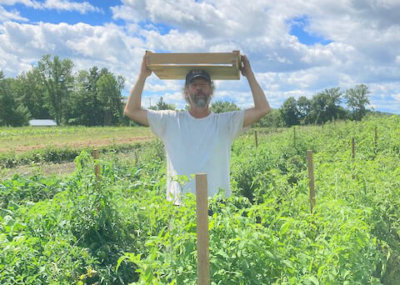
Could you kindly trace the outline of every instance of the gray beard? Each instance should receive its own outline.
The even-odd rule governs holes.
[[[208,104],[207,100],[204,98],[196,98],[194,101],[196,107],[199,108],[203,108],[207,106]]]
[[[207,107],[210,101],[211,96],[201,97],[197,97],[196,94],[191,94],[190,96],[196,108],[202,108]]]

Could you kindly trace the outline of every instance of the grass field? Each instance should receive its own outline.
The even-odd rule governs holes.
[[[22,128],[0,128],[0,154],[6,154],[13,153],[17,154],[50,147],[63,148],[67,147],[72,148],[97,147],[101,146],[125,144],[146,141],[153,139],[154,137],[149,128],[141,127],[55,127],[51,128],[47,127],[24,127]]]
[[[22,128],[0,128],[0,173],[7,177],[15,173],[30,174],[37,172],[37,169],[32,169],[31,165],[36,168],[40,165],[41,170],[49,174],[61,174],[69,172],[73,169],[66,163],[71,163],[80,152],[84,150],[90,152],[94,149],[99,149],[102,153],[111,152],[129,152],[140,147],[144,143],[154,140],[155,136],[151,132],[149,128],[141,127],[71,127],[39,128],[26,127]],[[63,163],[65,167],[57,165],[48,165],[55,163],[59,164]],[[56,167],[59,171],[54,171]]]

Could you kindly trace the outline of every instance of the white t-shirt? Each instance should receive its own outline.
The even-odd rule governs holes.
[[[218,193],[219,189],[224,189],[227,197],[231,196],[230,183],[230,152],[232,143],[236,136],[243,130],[244,110],[224,113],[210,113],[207,117],[198,119],[194,118],[188,111],[158,111],[148,110],[147,115],[149,124],[152,131],[163,141],[166,152],[167,162],[167,200],[180,204],[180,194],[190,192],[195,194],[195,183],[193,175],[200,173],[206,173],[208,184],[208,195],[212,196]],[[177,181],[177,178],[183,175],[190,179],[184,183]]]

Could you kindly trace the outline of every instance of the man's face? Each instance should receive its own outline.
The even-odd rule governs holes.
[[[210,84],[206,80],[199,78],[198,79],[194,79],[188,86],[188,90],[189,100],[190,103],[195,105],[195,107],[199,108],[203,108],[207,107],[211,100],[212,90]]]

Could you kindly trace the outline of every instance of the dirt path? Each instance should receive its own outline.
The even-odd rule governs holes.
[[[10,178],[16,174],[25,176],[26,175],[42,174],[46,176],[56,175],[58,176],[62,176],[70,174],[75,171],[76,167],[74,162],[67,162],[63,163],[48,163],[40,165],[41,164],[29,165],[23,165],[12,168],[0,169],[0,175],[1,179],[6,179]]]
[[[76,170],[75,162],[71,162],[53,163],[33,163],[29,165],[21,165],[11,168],[0,168],[0,180],[10,178],[16,174],[21,175],[28,175],[41,174],[47,176],[54,175],[61,176],[65,176],[70,174]],[[92,147],[96,146],[98,147],[111,145],[126,144],[131,144],[137,142],[145,142],[154,139],[154,137],[136,137],[132,138],[124,138],[117,141],[112,142],[108,139],[100,140],[96,140],[96,144],[91,141],[82,141],[71,144],[57,145],[53,145],[59,147],[65,146],[77,148]],[[125,160],[132,161],[136,158],[134,152],[130,152],[126,153],[117,153],[116,156],[120,159]],[[44,147],[36,146],[35,147],[25,148],[25,151],[29,150],[33,150],[42,148]],[[23,148],[21,146],[21,151]]]
[[[64,162],[62,163],[47,163],[27,165],[22,165],[12,168],[0,169],[0,180],[11,178],[14,174],[30,176],[28,175],[40,174],[46,176],[56,175],[59,176],[68,176],[76,170],[75,162]],[[135,160],[135,152],[129,152],[127,153],[119,153],[115,154],[119,161],[123,162],[125,161],[129,163]],[[103,158],[107,159],[107,155]]]

